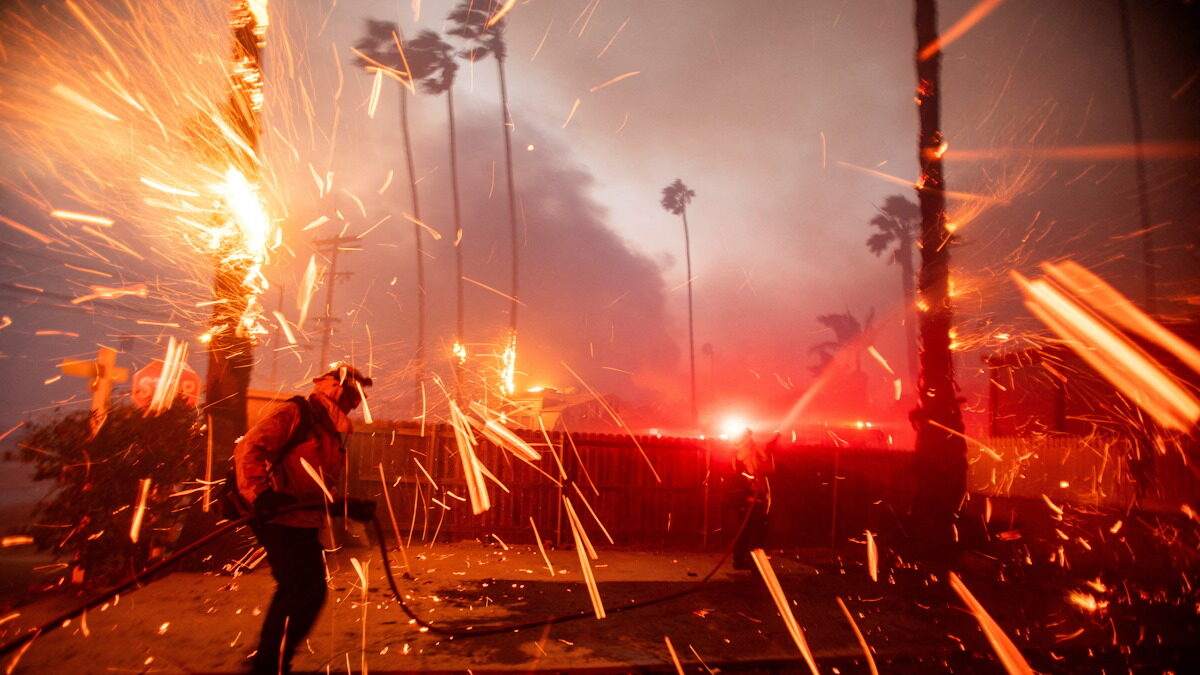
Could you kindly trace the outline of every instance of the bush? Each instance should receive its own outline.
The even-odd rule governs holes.
[[[167,553],[179,534],[191,497],[178,495],[184,483],[197,478],[204,467],[205,437],[194,408],[180,401],[158,416],[146,416],[143,410],[127,405],[114,406],[95,438],[89,439],[89,411],[77,412],[31,425],[19,444],[19,460],[35,465],[34,481],[54,481],[54,486],[34,510],[31,531],[40,550],[52,552],[75,565],[74,581],[101,584],[126,577]],[[151,480],[138,542],[133,544],[130,534],[143,478]]]

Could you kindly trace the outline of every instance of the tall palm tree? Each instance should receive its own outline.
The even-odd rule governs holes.
[[[511,134],[513,125],[508,102],[505,62],[507,55],[507,47],[504,38],[505,19],[489,23],[490,18],[498,12],[502,4],[499,0],[464,0],[447,16],[452,26],[447,32],[466,41],[468,46],[463,54],[472,62],[491,55],[496,60],[499,77],[504,138],[506,178],[509,212],[511,259],[510,310],[510,332],[506,349],[506,367],[509,377],[515,364],[515,342],[518,323],[519,259],[516,197],[514,184]]]
[[[948,553],[954,546],[954,519],[966,488],[966,445],[962,433],[964,429],[955,381],[950,334],[953,315],[948,291],[950,246],[953,236],[946,226],[945,199],[946,186],[940,149],[944,140],[940,127],[940,50],[924,56],[921,48],[938,40],[936,0],[915,0],[917,95],[919,119],[919,164],[921,173],[917,191],[921,213],[921,266],[918,283],[922,306],[919,325],[921,348],[917,407],[911,415],[916,427],[916,491],[913,509],[930,554]]]
[[[681,215],[685,239],[685,252],[687,283],[689,352],[691,395],[691,412],[693,423],[697,418],[694,335],[692,277],[690,254],[690,237],[686,211],[687,206],[695,196],[695,192],[687,187],[679,178],[662,190],[661,206],[672,214]]]
[[[406,53],[411,69],[416,73],[424,73],[418,84],[421,91],[431,95],[446,94],[449,137],[450,167],[455,233],[454,247],[456,270],[456,326],[454,352],[456,374],[466,357],[465,338],[464,270],[462,249],[463,233],[461,221],[460,195],[457,159],[457,140],[453,88],[458,67],[453,48],[432,30],[423,30],[407,44]]]
[[[819,363],[811,368],[814,375],[820,375],[831,363],[839,353],[843,354],[853,349],[855,372],[862,372],[860,348],[861,344],[856,344],[864,334],[870,331],[874,315],[873,307],[868,313],[865,321],[861,323],[849,311],[839,314],[817,315],[817,321],[835,333],[835,340],[820,343],[812,347],[809,351],[818,355]]]
[[[414,385],[416,398],[419,402],[425,367],[426,301],[425,292],[423,236],[422,232],[419,196],[415,171],[408,114],[408,87],[402,86],[399,94],[401,123],[406,164],[409,179],[415,249],[417,292],[417,342],[415,360],[416,368]],[[411,82],[425,75],[414,71],[402,51],[402,37],[397,23],[368,19],[363,36],[354,46],[362,56],[356,59],[356,64],[362,67],[386,67],[402,75]]]
[[[915,315],[915,278],[913,260],[913,242],[921,233],[921,212],[918,206],[901,195],[893,195],[886,198],[883,206],[869,224],[879,230],[867,240],[868,249],[878,257],[894,244],[895,248],[891,249],[891,262],[898,264],[901,270],[904,305],[903,317],[906,330],[906,361],[913,384],[917,381],[917,344]]]

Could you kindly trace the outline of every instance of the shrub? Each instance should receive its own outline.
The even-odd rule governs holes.
[[[172,408],[156,416],[146,416],[143,410],[127,405],[114,405],[95,438],[89,438],[90,411],[77,412],[32,424],[18,445],[20,461],[35,465],[34,481],[54,481],[53,487],[34,511],[31,531],[40,550],[51,551],[75,566],[74,580],[97,584],[124,578],[167,553],[179,534],[191,497],[179,494],[187,481],[196,479],[203,467],[206,440],[194,408],[179,400]],[[130,539],[142,479],[151,479],[137,544]]]

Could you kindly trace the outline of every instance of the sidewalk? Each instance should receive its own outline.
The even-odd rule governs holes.
[[[594,570],[608,618],[598,622],[594,617],[516,632],[472,638],[448,638],[417,630],[390,595],[377,549],[356,548],[330,556],[331,590],[326,609],[296,662],[296,672],[382,673],[653,672],[676,672],[665,639],[669,638],[686,672],[746,672],[808,672],[765,587],[756,574],[735,571],[727,564],[700,591],[650,606],[612,614],[619,606],[690,587],[711,570],[720,554],[601,550]],[[868,579],[864,560],[840,558],[827,551],[772,552],[772,564],[822,672],[868,673],[862,649],[836,599],[844,600],[883,672],[1004,672],[977,623],[945,583],[908,566],[882,567],[878,583]],[[252,649],[273,582],[264,568],[238,578],[177,572],[39,639],[22,656],[13,673],[244,673],[244,656]],[[1066,599],[1075,582],[1060,580],[1064,587],[999,582],[991,571],[963,572],[963,580],[1039,672],[1096,672],[1106,663],[1124,672],[1129,658],[1155,672],[1198,658],[1196,605],[1147,602],[1111,606],[1103,613],[1089,612]],[[414,579],[406,581],[401,555],[393,554],[393,567],[410,605],[430,622],[461,628],[527,620],[591,609],[575,551],[547,551],[555,571],[552,576],[536,546],[497,547],[472,542],[418,547],[407,551]],[[70,597],[37,602],[3,625],[4,639],[73,603]],[[366,567],[369,580],[365,601],[351,557]]]

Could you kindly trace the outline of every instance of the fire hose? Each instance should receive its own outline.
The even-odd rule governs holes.
[[[83,603],[0,646],[0,656],[4,656],[63,625],[68,621],[132,588],[153,582],[156,575],[177,562],[223,536],[252,522],[252,515],[225,523],[204,536],[132,576],[126,581],[104,590]],[[393,574],[382,527],[378,518],[372,517],[370,521],[374,527],[386,577],[392,594],[402,610],[414,623],[432,633],[460,638],[489,635],[583,619],[594,615],[592,610],[583,609],[573,612],[521,622],[478,628],[452,628],[439,626],[422,619],[406,602]],[[629,603],[607,610],[611,614],[668,601],[700,590],[716,573],[731,555],[734,547],[732,543],[711,570],[698,581],[686,588],[648,599]],[[305,503],[286,506],[279,509],[279,514],[304,509],[325,508],[323,503],[318,505]],[[748,522],[753,509],[748,509],[733,540],[737,541]]]

